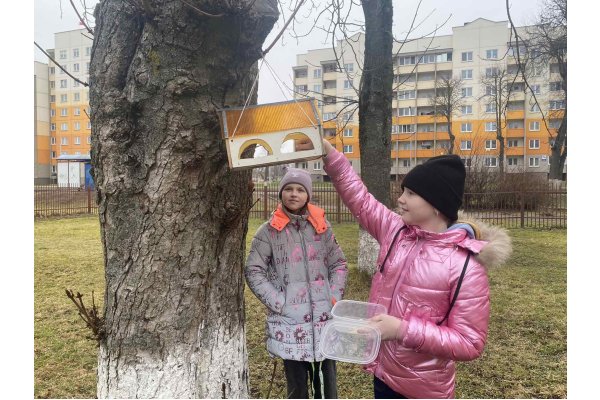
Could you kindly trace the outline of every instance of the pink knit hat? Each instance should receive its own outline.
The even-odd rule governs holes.
[[[278,196],[280,200],[282,191],[287,184],[294,183],[302,185],[308,193],[308,202],[312,196],[312,180],[309,173],[305,170],[294,168],[287,168],[286,173],[280,182],[278,190]]]

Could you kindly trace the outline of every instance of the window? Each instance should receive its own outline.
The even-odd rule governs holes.
[[[494,132],[497,130],[497,126],[496,122],[486,122],[485,125],[485,131],[488,132]]]
[[[50,81],[50,88],[53,89],[55,88],[55,81]]]
[[[80,121],[79,123],[78,121],[74,123],[74,130],[80,130]],[[77,143],[75,144],[79,144],[81,143]]]
[[[551,100],[549,104],[549,109],[552,110],[556,110],[565,109],[565,104],[564,100]]]
[[[398,161],[400,162],[400,161],[402,162],[402,166],[405,167],[410,167],[410,160],[408,159],[403,159]]]
[[[512,120],[508,122],[508,129],[520,129],[524,128],[524,122],[521,120]]]
[[[61,157],[63,155],[68,155],[68,152],[66,151],[62,151],[61,153]]]
[[[51,95],[50,98],[50,102],[53,103],[55,102],[55,95]]]
[[[80,108],[75,108],[74,110],[74,114],[75,116],[79,116],[80,114]]]
[[[400,133],[400,125],[392,125],[392,134],[396,134]]]
[[[516,147],[520,147],[519,144],[519,140],[517,139],[508,139],[507,142],[507,147],[511,148]]]
[[[88,61],[86,64],[86,72],[89,72],[90,67],[90,63]]]
[[[399,65],[414,65],[416,60],[415,56],[406,56],[404,57],[400,57],[398,60]]]
[[[348,64],[344,64],[344,68],[346,72],[353,72],[353,63],[346,63]]]
[[[486,95],[491,96],[495,96],[497,93],[497,89],[496,87],[491,85],[487,85],[486,88]]]
[[[91,48],[90,47],[86,47],[85,54],[86,56],[90,56],[91,52]]]
[[[491,50],[486,50],[486,59],[497,59],[498,57],[498,50],[496,49],[489,49]]]
[[[472,123],[468,122],[470,123],[462,123],[461,126],[461,132],[472,132]]]
[[[538,157],[529,157],[529,167],[539,167],[540,162],[540,158]]]
[[[56,125],[55,123],[51,123],[50,126],[50,130],[52,131],[56,131]]]
[[[399,91],[398,94],[398,98],[399,100],[414,99],[416,98],[416,91],[414,90],[409,90],[407,91]]]
[[[66,108],[61,108],[61,116],[68,116],[68,109]]]
[[[554,129],[559,129],[562,122],[562,120],[556,119],[551,119],[549,122],[549,128]]]
[[[67,101],[67,94],[61,94],[61,103],[66,103]]]
[[[509,157],[507,158],[508,164],[508,166],[518,166],[518,158],[516,157]]]
[[[60,81],[60,88],[67,88],[67,80],[65,79],[61,80]]]
[[[351,80],[344,80],[344,89],[351,89],[352,87],[352,85],[353,81]]]
[[[463,140],[465,141],[461,141],[461,145],[460,146],[461,150],[471,150],[472,148],[472,141],[468,140]]]
[[[497,167],[497,163],[498,159],[495,157],[485,157],[484,161],[486,167]]]
[[[73,87],[79,87],[80,85],[78,81],[76,80],[74,80],[73,83]]]
[[[537,95],[537,94],[541,94],[541,85],[537,84],[533,85],[531,85],[531,89],[533,93]]]
[[[80,137],[75,137],[74,145],[75,143],[75,145],[79,145],[81,144],[80,139]]]
[[[87,129],[91,129],[91,123],[89,120],[87,123]]]
[[[320,93],[322,92],[322,85],[320,84],[316,84],[314,85],[313,86],[313,92]]]
[[[55,117],[56,113],[55,109],[51,109],[50,111],[50,115],[51,117]]]
[[[461,55],[462,62],[472,62],[473,60],[473,52],[471,51],[467,52],[462,52]]]
[[[485,73],[486,78],[494,77],[498,75],[498,68],[496,67],[489,67],[491,68],[486,68]]]
[[[472,113],[472,105],[465,105],[461,107],[461,111],[463,115],[473,114]]]
[[[294,71],[294,74],[295,78],[306,78],[307,76],[307,69],[298,69]]]
[[[296,85],[296,92],[301,93],[305,93],[309,90],[308,89],[307,85]]]
[[[313,71],[313,78],[321,78],[322,76],[322,69],[320,68],[318,68]]]
[[[55,145],[56,143],[56,137],[51,137],[51,145]]]
[[[313,163],[313,169],[316,170],[320,170],[322,169],[321,164],[321,162],[319,161]]]
[[[75,63],[74,65],[73,63],[73,72],[79,72],[80,70],[79,66],[81,65],[79,63]]]
[[[487,105],[486,103],[486,108],[485,112],[488,113],[496,113],[496,104],[494,103],[488,103]]]
[[[51,75],[55,74],[55,67],[50,67],[49,70],[49,74]]]
[[[299,162],[301,163],[296,163],[296,168],[307,169],[308,167],[308,163],[306,162]]]
[[[564,89],[564,85],[562,81],[558,81],[556,82],[550,82],[549,86],[549,90],[552,91],[559,91]]]
[[[88,136],[87,139],[87,144],[91,144],[91,136]]]
[[[80,100],[80,93],[74,93],[73,98],[73,99],[75,102],[79,102]]]
[[[351,129],[344,129],[343,134],[344,137],[353,137],[353,130]]]
[[[61,131],[67,131],[68,129],[68,123],[62,123],[61,126]]]
[[[352,112],[345,112],[343,116],[343,120],[344,122],[348,122],[352,120]]]
[[[420,56],[419,59],[419,63],[426,64],[431,63],[435,63],[437,58],[435,54],[425,54],[427,55]]]
[[[539,106],[535,103],[531,105],[530,110],[532,112],[540,112]]]
[[[59,59],[66,59],[67,57],[67,51],[65,50],[60,50],[59,55]]]
[[[66,137],[62,137],[61,140],[61,145],[68,145],[68,138]]]
[[[461,93],[463,98],[467,97],[471,97],[472,95],[472,87],[465,87],[461,89]]]
[[[539,131],[540,129],[540,122],[538,121],[531,121],[529,124],[529,130],[532,131]]]
[[[51,158],[55,159],[56,157],[56,153],[57,152],[53,151],[51,153]],[[55,172],[54,169],[55,166],[53,166],[53,172]]]
[[[79,50],[80,49],[77,48],[73,49],[73,58],[78,58],[80,53],[79,54]]]
[[[406,124],[402,125],[399,125],[400,129],[399,127],[401,133],[411,133],[415,132],[416,128],[416,125],[414,124]]]
[[[471,167],[472,165],[472,160],[469,158],[461,158],[461,160],[466,167]]]
[[[416,114],[416,108],[410,107],[407,107],[403,108],[398,108],[397,111],[397,115],[401,117],[402,116],[415,116]]]
[[[323,114],[323,120],[326,121],[332,120],[336,118],[335,117],[336,114],[332,112],[328,112]]]
[[[63,68],[60,68],[59,69],[59,74],[65,74],[65,70],[64,72]],[[66,65],[64,68],[64,69],[66,69]]]
[[[81,155],[81,152],[80,151],[76,151],[75,154],[76,155]]]
[[[530,139],[529,142],[529,148],[532,149],[539,149],[540,147],[540,140],[538,139]]]
[[[343,148],[343,152],[346,153],[353,153],[353,146],[351,145],[344,145]]]
[[[461,78],[464,79],[472,79],[473,77],[473,73],[472,75],[473,70],[471,69],[461,70]]]
[[[497,140],[486,140],[485,143],[485,149],[487,150],[496,149],[497,147]]]

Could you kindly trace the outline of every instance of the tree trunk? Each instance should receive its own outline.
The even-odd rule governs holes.
[[[567,110],[565,105],[563,117],[553,146],[551,148],[549,179],[553,179],[562,180],[564,167],[567,155]]]
[[[390,201],[391,142],[393,74],[392,57],[392,46],[393,42],[392,27],[393,8],[391,0],[363,0],[362,5],[365,17],[365,41],[364,64],[362,74],[359,97],[359,137],[361,168],[361,177],[371,194],[378,200],[389,207]],[[364,260],[362,265],[359,261],[358,268],[363,271],[372,272],[373,265],[371,260],[376,258],[379,247],[374,239],[363,232],[360,236],[359,247],[359,260]]]
[[[450,155],[454,154],[455,136],[453,133],[452,128],[451,114],[449,114],[446,118],[448,126],[448,131],[450,142],[450,146],[448,154],[450,154]]]
[[[129,2],[104,0],[95,8],[96,25],[90,70],[91,86],[90,91],[93,175],[96,183],[104,258],[106,283],[104,312],[106,334],[99,347],[97,393],[99,397],[144,398],[231,398],[248,397],[247,355],[245,346],[243,265],[245,254],[245,240],[252,188],[250,171],[232,172],[228,170],[226,152],[220,133],[216,107],[244,104],[253,81],[262,44],[278,16],[275,0],[259,0],[248,8],[230,9],[218,1],[193,1],[193,5],[204,14],[178,0]]]

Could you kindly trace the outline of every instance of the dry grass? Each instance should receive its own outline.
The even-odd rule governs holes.
[[[566,398],[566,230],[552,230],[548,231],[513,229],[514,255],[506,267],[489,271],[492,294],[492,314],[488,342],[483,357],[470,363],[459,363],[457,378],[457,398]],[[97,303],[102,301],[104,280],[98,221],[93,217],[35,221],[35,396],[59,398],[69,397],[86,398],[96,397],[96,343],[86,339],[88,331],[63,291],[66,287],[88,294],[95,290]],[[248,289],[246,295],[247,338],[250,368],[250,387],[252,397],[267,397],[274,361],[268,356],[264,343],[264,309]],[[334,231],[349,261],[350,269],[347,298],[366,300],[370,279],[356,270],[358,228],[356,224],[334,225]],[[338,385],[340,398],[372,398],[372,378],[355,365],[338,362]],[[285,397],[285,385],[281,361],[278,361],[270,398]],[[250,220],[248,243],[260,224],[259,220]],[[84,300],[91,301],[89,294]]]

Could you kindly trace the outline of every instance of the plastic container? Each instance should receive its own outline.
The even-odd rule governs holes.
[[[387,314],[384,306],[377,304],[348,300],[343,300],[336,303],[332,310],[333,320],[327,324],[322,334],[320,344],[320,351],[327,358],[349,363],[366,364],[371,363],[377,357],[381,340],[380,332],[369,324],[368,320],[372,317],[379,314]]]

